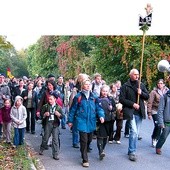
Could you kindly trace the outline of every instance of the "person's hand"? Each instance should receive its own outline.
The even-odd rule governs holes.
[[[102,116],[100,119],[101,124],[102,123],[104,123],[104,118]]]
[[[50,113],[49,112],[45,112],[44,115],[46,116],[50,116]]]
[[[139,110],[139,106],[140,108],[139,104],[135,103],[134,102],[133,106],[135,110]]]
[[[68,123],[68,125],[70,128],[74,125],[72,123]]]
[[[25,96],[24,99],[25,100],[29,97]]]
[[[138,88],[137,91],[137,92],[140,96],[142,92],[142,90]]]
[[[150,115],[148,115],[148,119],[151,120],[152,120],[152,116]]]
[[[160,125],[160,129],[161,127],[162,129],[166,127],[164,125]]]
[[[40,112],[36,112],[36,116],[39,117],[40,117]]]
[[[55,115],[59,117],[62,115],[57,111],[55,111]]]

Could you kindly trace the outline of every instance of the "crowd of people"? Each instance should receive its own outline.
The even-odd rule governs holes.
[[[96,73],[92,79],[86,74],[80,74],[74,79],[64,80],[64,76],[60,75],[56,78],[53,74],[49,74],[47,78],[39,76],[33,80],[26,77],[20,78],[21,79],[14,78],[10,80],[6,78],[4,74],[0,73],[0,139],[4,140],[15,148],[24,144],[24,137],[25,133],[31,133],[33,136],[36,132],[36,121],[41,119],[42,125],[42,142],[41,142],[39,154],[43,155],[45,150],[47,150],[51,144],[52,151],[52,155],[55,160],[59,160],[60,140],[60,128],[67,129],[67,123],[69,129],[72,134],[72,146],[75,148],[80,148],[83,167],[89,167],[88,152],[92,151],[91,144],[93,138],[96,138],[96,144],[98,151],[99,159],[103,160],[105,156],[105,148],[107,143],[112,144],[112,143],[121,144],[121,133],[123,126],[123,120],[126,120],[125,133],[125,137],[129,138],[128,156],[130,161],[136,161],[137,141],[141,139],[139,135],[142,121],[148,115],[149,120],[153,119],[154,127],[153,132],[151,135],[152,146],[156,148],[156,153],[161,155],[161,149],[170,131],[170,90],[166,87],[163,79],[158,80],[154,89],[149,93],[146,87],[143,83],[139,83],[139,71],[136,69],[132,69],[129,74],[129,78],[127,82],[122,85],[119,80],[109,85],[102,78],[101,74]],[[14,136],[12,141],[11,132],[12,127],[14,130]]]

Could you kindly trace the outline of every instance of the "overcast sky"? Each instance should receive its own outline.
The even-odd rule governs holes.
[[[142,35],[142,31],[139,28],[138,24],[139,14],[145,17],[146,13],[145,8],[147,3],[151,3],[153,10],[152,25],[148,31],[147,30],[147,35],[170,35],[170,29],[169,18],[170,14],[169,5],[169,0],[123,0],[61,0],[63,1],[55,0],[6,0],[0,3],[1,8],[0,13],[0,21],[1,25],[0,30],[0,35],[6,35],[11,43],[15,46],[17,50],[28,47],[31,44],[36,42],[41,35]]]

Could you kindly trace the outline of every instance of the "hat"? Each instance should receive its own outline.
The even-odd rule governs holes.
[[[25,80],[27,80],[29,79],[25,76],[23,76],[24,81]]]
[[[5,76],[3,73],[0,73],[0,76],[6,77]]]
[[[47,78],[51,78],[54,77],[54,78],[56,77],[52,74],[49,74]]]

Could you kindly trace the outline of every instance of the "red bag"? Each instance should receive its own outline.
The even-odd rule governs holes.
[[[56,100],[56,103],[61,107],[63,107],[63,102],[61,98],[59,96]]]

